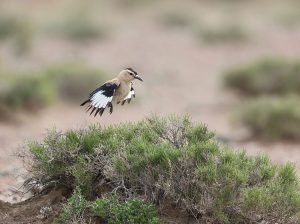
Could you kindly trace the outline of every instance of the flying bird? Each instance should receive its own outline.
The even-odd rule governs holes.
[[[124,105],[126,101],[130,104],[131,99],[135,97],[135,92],[133,88],[133,80],[138,79],[136,80],[144,81],[132,68],[126,68],[119,73],[117,77],[104,83],[104,84],[96,89],[90,93],[89,98],[80,105],[83,106],[88,103],[89,103],[87,110],[87,112],[91,110],[90,115],[94,114],[95,117],[98,113],[101,117],[106,107],[110,108],[110,115],[113,111],[113,104],[119,104]]]

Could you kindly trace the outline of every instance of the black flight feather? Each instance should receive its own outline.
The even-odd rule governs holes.
[[[100,116],[102,116],[103,112],[104,112],[105,108],[100,108],[100,114],[99,112]]]
[[[87,103],[90,102],[90,99],[89,99],[85,101],[79,106],[83,106]]]
[[[93,109],[90,113],[91,116],[96,109],[96,107],[93,107]]]

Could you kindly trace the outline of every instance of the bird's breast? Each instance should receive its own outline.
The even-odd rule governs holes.
[[[122,83],[121,83],[119,87],[116,90],[113,96],[113,102],[117,103],[118,102],[122,101],[128,94],[130,90],[130,85],[129,85]]]

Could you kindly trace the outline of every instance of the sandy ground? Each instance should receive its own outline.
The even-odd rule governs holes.
[[[113,34],[109,40],[97,41],[78,46],[63,41],[41,38],[35,44],[29,57],[20,59],[14,58],[6,46],[1,46],[2,56],[7,64],[23,67],[30,67],[36,64],[43,65],[61,61],[67,58],[81,60],[99,67],[108,72],[113,76],[122,68],[130,66],[139,72],[145,81],[144,83],[136,82],[135,86],[137,98],[129,105],[122,107],[116,107],[113,114],[95,118],[89,117],[79,105],[70,105],[62,102],[55,106],[42,110],[35,114],[17,113],[17,122],[5,122],[0,124],[0,200],[9,201],[20,201],[21,197],[13,193],[22,183],[23,179],[20,175],[26,173],[22,168],[22,164],[13,154],[24,147],[25,143],[31,140],[41,141],[47,129],[55,127],[60,130],[65,130],[71,128],[83,128],[92,123],[100,123],[104,125],[126,121],[140,120],[153,113],[162,115],[188,113],[195,122],[205,122],[210,129],[215,131],[220,138],[225,139],[236,149],[245,149],[251,156],[262,152],[268,154],[274,162],[281,164],[290,161],[296,164],[298,177],[300,174],[300,144],[287,142],[273,142],[265,143],[253,140],[249,141],[244,140],[247,136],[247,131],[232,126],[230,122],[230,116],[238,104],[238,96],[223,89],[222,84],[223,71],[232,66],[242,64],[266,56],[279,56],[294,59],[300,55],[300,29],[286,29],[272,25],[262,25],[256,20],[250,19],[256,33],[255,39],[245,44],[219,44],[211,46],[197,40],[189,33],[181,30],[169,30],[157,25],[147,17],[147,12],[142,20],[133,20],[134,16],[129,18],[129,22],[133,21],[135,26],[127,24]]]

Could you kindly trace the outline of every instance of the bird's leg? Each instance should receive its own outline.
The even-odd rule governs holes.
[[[110,107],[110,111],[109,111],[111,115],[113,111],[113,106],[111,102],[110,102],[108,106]]]

